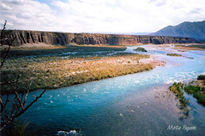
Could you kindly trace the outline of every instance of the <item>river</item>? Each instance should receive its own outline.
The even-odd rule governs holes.
[[[181,81],[185,82],[196,79],[199,74],[205,72],[205,51],[194,51],[180,52],[184,57],[175,57],[165,55],[169,52],[179,52],[172,48],[166,49],[160,48],[156,48],[151,45],[145,45],[144,47],[149,51],[145,54],[151,54],[151,56],[157,57],[166,62],[166,66],[160,66],[150,71],[122,76],[113,78],[76,85],[70,87],[48,90],[39,101],[32,106],[27,112],[18,119],[21,120],[27,120],[32,122],[36,127],[41,128],[41,135],[57,136],[77,135],[96,136],[146,136],[173,135],[178,136],[185,135],[190,136],[192,135],[199,136],[204,134],[205,124],[205,108],[196,102],[196,100],[192,97],[187,95],[186,97],[190,100],[190,104],[188,105],[191,109],[189,117],[181,119],[181,113],[177,106],[176,100],[173,94],[168,91],[168,87],[171,83]],[[137,47],[127,47],[126,53],[127,52],[137,53],[132,50]],[[32,92],[30,96],[39,94],[41,90]]]

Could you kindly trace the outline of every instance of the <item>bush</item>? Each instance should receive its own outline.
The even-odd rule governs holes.
[[[189,93],[187,94],[192,94],[194,98],[195,97],[197,100],[197,101],[203,105],[205,105],[205,88],[203,87],[202,87],[195,85],[189,85],[184,88],[185,92]]]
[[[181,54],[171,53],[167,53],[167,56],[183,56]]]
[[[184,96],[183,93],[182,88],[183,90],[184,84],[180,83],[176,83],[176,81],[172,86],[171,85],[169,89],[170,89],[171,92],[172,90],[173,94],[174,92],[177,98],[178,100],[179,98],[180,105],[180,109],[182,109],[186,108],[186,107],[189,102]]]
[[[139,47],[134,50],[134,51],[147,52],[147,50],[142,47]]]
[[[197,79],[198,80],[205,80],[205,75],[199,75]]]

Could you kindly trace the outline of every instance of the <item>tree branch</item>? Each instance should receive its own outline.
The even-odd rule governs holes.
[[[23,114],[26,110],[32,106],[38,99],[42,97],[42,95],[47,91],[44,89],[39,96],[38,96],[29,104],[24,108],[15,114],[10,117],[9,117],[7,121],[1,122],[1,127],[0,131],[7,125],[11,122],[16,118]]]

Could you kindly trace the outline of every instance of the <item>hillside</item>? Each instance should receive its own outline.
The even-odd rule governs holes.
[[[188,37],[195,38],[197,40],[205,40],[205,21],[200,21],[202,22],[184,22],[178,25],[174,26],[168,26],[154,33],[152,33],[152,35],[161,36],[173,36]]]

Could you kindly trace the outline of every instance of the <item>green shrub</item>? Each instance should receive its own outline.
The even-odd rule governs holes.
[[[146,52],[148,51],[142,47],[139,47],[135,49],[135,51]]]
[[[205,75],[199,75],[197,79],[198,80],[205,80]]]
[[[200,91],[200,87],[199,86],[187,85],[189,86],[185,86],[184,89],[188,94],[193,94],[193,93],[198,91],[199,89]]]
[[[184,89],[186,93],[187,92],[188,94],[192,94],[194,98],[195,97],[197,100],[197,101],[203,105],[205,105],[205,88],[203,87],[202,87],[195,85],[188,85],[187,87],[186,85]]]
[[[172,90],[173,94],[174,92],[177,98],[178,99],[179,99],[180,104],[180,108],[183,109],[186,107],[189,102],[184,96],[183,94],[184,94],[182,90],[184,88],[184,84],[180,83],[176,83],[176,82],[171,86],[169,88],[171,92]]]

